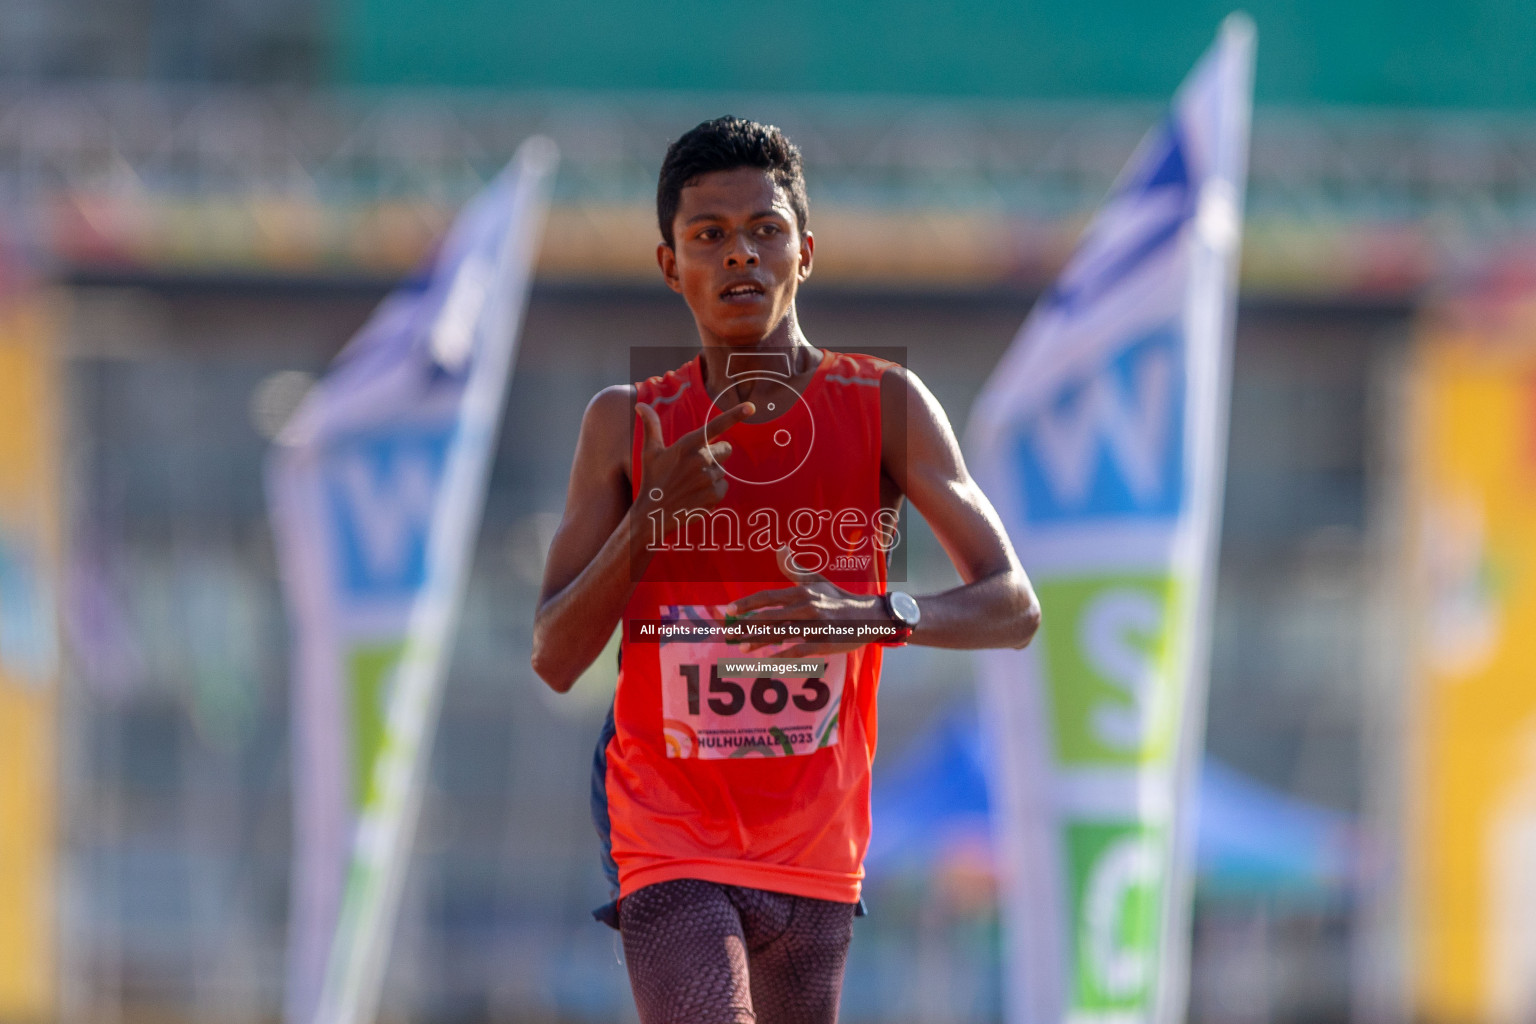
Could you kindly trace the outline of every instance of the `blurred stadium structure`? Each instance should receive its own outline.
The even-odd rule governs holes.
[[[63,1019],[111,1022],[271,1021],[281,1004],[289,848],[286,638],[259,475],[266,439],[392,281],[416,267],[456,208],[534,130],[555,138],[565,157],[511,394],[386,1002],[393,1020],[587,1021],[633,1018],[611,935],[585,914],[605,898],[586,806],[586,766],[613,678],[604,658],[566,699],[549,696],[526,665],[532,604],[585,400],[627,374],[629,346],[691,339],[686,311],[653,279],[653,178],[667,139],[726,109],[782,124],[807,155],[819,265],[801,305],[812,340],[831,346],[902,345],[956,422],[1160,104],[1140,101],[722,93],[704,78],[684,90],[563,91],[566,72],[546,72],[548,89],[360,89],[391,82],[377,66],[322,90],[329,33],[327,16],[311,3],[129,4],[19,0],[0,9],[0,54],[15,76],[0,89],[0,213],[9,233],[55,286],[66,425],[61,937]],[[1436,109],[1316,106],[1372,98],[1345,91],[1276,90],[1291,106],[1261,106],[1255,123],[1209,731],[1214,756],[1296,801],[1355,817],[1369,838],[1395,830],[1391,751],[1402,735],[1394,562],[1400,549],[1402,375],[1416,303],[1439,283],[1536,232],[1536,95],[1519,70],[1489,69],[1506,90],[1418,96]],[[1393,852],[1372,846],[1362,875],[1270,882],[1208,874],[1197,904],[1193,1020],[1215,1022],[1393,1020]],[[927,856],[876,871],[852,956],[843,1012],[848,1021],[960,1022],[997,1019],[996,928],[986,858],[963,828]],[[970,662],[917,648],[889,660],[879,772],[905,779],[933,742],[933,725],[971,707]],[[916,529],[908,567],[916,590],[948,584],[951,570],[932,537]],[[1222,10],[1183,17],[1197,28],[1169,66],[1187,63]],[[1259,4],[1260,70],[1305,48],[1269,51]],[[1134,25],[1106,44],[1131,52]]]
[[[569,161],[541,270],[548,279],[649,281],[654,166],[676,129],[723,109],[748,109],[789,129],[817,172],[818,230],[834,242],[823,275],[842,285],[1037,288],[1062,261],[1090,207],[1159,108],[1151,104],[1056,103],[658,94],[511,96],[329,94],[115,85],[0,89],[0,194],[54,266],[71,275],[142,270],[160,273],[396,276],[417,264],[459,203],[487,180],[516,141],[540,131],[556,139]],[[1458,267],[1458,261],[1532,229],[1536,214],[1536,124],[1512,115],[1355,111],[1304,112],[1260,109],[1255,124],[1245,284],[1248,293],[1402,302]]]

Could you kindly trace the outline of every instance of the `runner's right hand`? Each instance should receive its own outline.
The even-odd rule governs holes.
[[[670,533],[677,523],[677,514],[690,509],[708,509],[719,503],[728,490],[727,478],[717,462],[730,454],[732,445],[722,440],[706,443],[708,438],[718,437],[730,428],[753,414],[755,407],[752,402],[743,402],[717,416],[706,424],[680,437],[670,446],[665,445],[659,416],[652,406],[642,403],[636,405],[643,432],[640,466],[636,467],[641,482],[637,502],[645,515],[661,509],[666,532]]]

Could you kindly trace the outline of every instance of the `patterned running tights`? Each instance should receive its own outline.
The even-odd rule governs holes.
[[[620,910],[620,927],[627,965],[642,1024],[835,1024],[856,905],[682,878],[645,887],[624,898]]]

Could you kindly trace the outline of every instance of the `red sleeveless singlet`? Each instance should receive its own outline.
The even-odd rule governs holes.
[[[881,436],[880,377],[893,363],[863,355],[825,352],[802,395],[769,386],[788,406],[768,422],[738,424],[724,435],[734,450],[721,464],[729,477],[729,492],[711,514],[684,521],[652,558],[624,613],[620,674],[610,724],[599,747],[593,793],[622,896],[663,880],[693,878],[842,902],[858,901],[870,828],[869,781],[876,744],[876,703],[882,648],[873,644],[830,658],[821,679],[720,678],[717,659],[739,653],[730,645],[651,641],[631,635],[636,623],[724,619],[722,605],[756,591],[793,585],[778,571],[774,551],[787,541],[803,568],[816,568],[847,591],[883,594],[887,568],[880,525]],[[639,400],[656,408],[667,445],[719,414],[705,390],[699,358],[678,369],[636,384]],[[638,423],[634,448],[636,494],[641,473]]]

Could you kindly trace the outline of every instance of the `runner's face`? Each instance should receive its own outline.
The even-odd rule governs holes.
[[[675,246],[658,246],[658,259],[669,286],[683,295],[705,335],[726,343],[754,344],[766,338],[791,315],[798,286],[810,273],[814,239],[800,232],[787,194],[767,172],[753,167],[707,173],[681,190],[678,209],[673,223]]]

